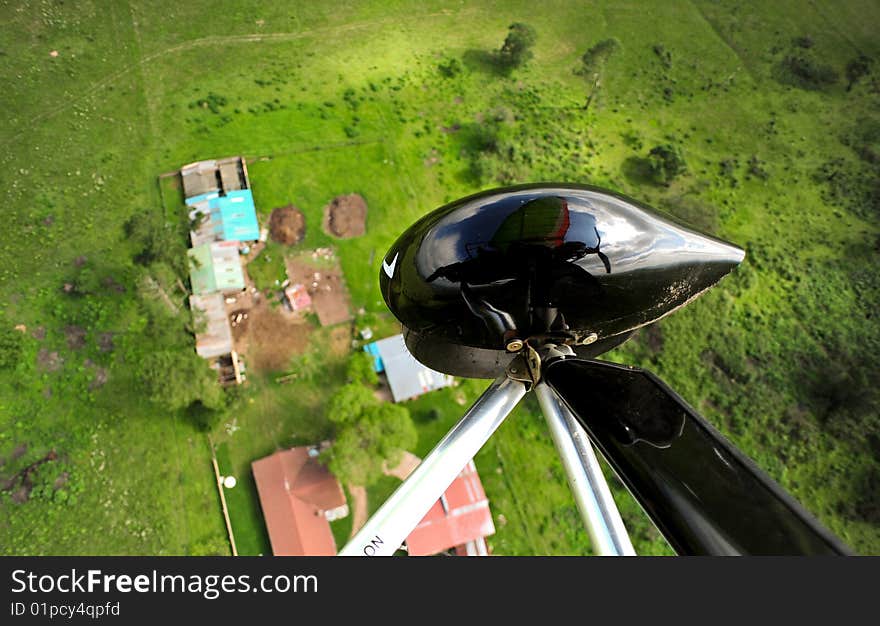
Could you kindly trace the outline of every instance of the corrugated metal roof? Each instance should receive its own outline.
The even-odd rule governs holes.
[[[196,333],[196,352],[205,359],[224,355],[231,353],[233,346],[232,333],[224,302],[224,296],[219,293],[204,296],[192,295],[189,299],[191,309],[195,312],[199,311],[204,323],[204,331]]]
[[[246,189],[230,192],[226,195],[206,194],[187,200],[187,204],[193,208],[189,214],[190,220],[201,219],[196,229],[190,233],[193,246],[212,241],[254,241],[259,239],[260,233],[252,192]]]
[[[325,513],[346,506],[345,497],[340,484],[330,472],[309,456],[307,447],[299,447],[281,451],[252,463],[252,469],[274,556],[331,556],[336,554],[336,545]]]
[[[211,209],[212,221],[220,221],[224,240],[229,241],[233,240],[240,241],[255,241],[259,239],[259,227],[252,192],[248,189],[227,192],[226,196],[222,196],[208,201]]]
[[[219,170],[223,189],[227,192],[244,188],[243,173],[241,169],[239,159],[233,161],[219,164]]]
[[[227,241],[201,245],[188,250],[191,282],[194,295],[205,295],[217,292],[223,293],[239,291],[245,289],[245,281],[238,251],[238,241]]]
[[[411,556],[425,556],[439,553],[460,545],[494,534],[495,529],[485,492],[474,464],[471,460],[463,470],[406,539],[408,551]]]
[[[184,195],[187,200],[197,198],[219,192],[229,192],[249,188],[249,184],[246,165],[240,156],[217,159],[211,159],[187,164],[181,168],[181,177],[184,189]]]
[[[207,160],[186,165],[181,170],[181,177],[184,189],[184,196],[188,198],[219,191],[220,187],[218,183],[216,172],[217,164],[215,160]]]
[[[378,341],[374,343],[384,366],[394,401],[398,402],[418,396],[424,393],[452,385],[452,377],[435,371],[419,363],[410,353],[406,347],[402,333]]]
[[[384,372],[384,366],[382,359],[376,346],[375,342],[363,345],[363,350],[373,357],[373,364],[374,370],[378,373]]]

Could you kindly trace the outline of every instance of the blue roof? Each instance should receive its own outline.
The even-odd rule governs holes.
[[[214,192],[210,192],[191,197],[186,199],[185,202],[188,206],[193,206],[203,201],[209,201],[218,197],[219,197],[219,192],[215,191]]]
[[[213,218],[221,224],[223,240],[228,241],[232,240],[243,241],[258,240],[260,235],[253,197],[250,189],[229,191],[225,196],[219,196],[208,201]]]
[[[377,346],[375,341],[371,343],[363,346],[363,350],[369,354],[374,357],[374,361],[373,365],[375,371],[380,373],[384,371],[384,365]]]

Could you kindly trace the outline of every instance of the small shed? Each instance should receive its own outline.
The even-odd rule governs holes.
[[[194,295],[206,295],[216,293],[232,293],[242,291],[245,287],[245,280],[239,254],[237,241],[228,241],[204,244],[188,250],[191,284]]]
[[[407,538],[406,543],[410,556],[424,556],[436,554],[455,548],[459,554],[487,555],[487,551],[484,538],[496,533],[487,497],[473,462],[471,460]]]
[[[204,330],[196,333],[196,351],[202,358],[212,358],[230,354],[233,350],[233,339],[224,301],[224,297],[220,292],[208,295],[193,295],[189,297],[190,306]]]
[[[374,361],[374,366],[378,372],[384,371],[395,403],[419,396],[424,393],[452,385],[453,377],[435,371],[425,366],[416,360],[407,349],[402,333],[368,344],[364,349],[375,356],[377,352],[379,359]]]
[[[290,306],[293,311],[301,311],[310,307],[312,303],[311,298],[304,284],[296,283],[285,288],[284,293]]]

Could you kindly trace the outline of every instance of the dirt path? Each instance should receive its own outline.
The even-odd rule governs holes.
[[[338,36],[349,32],[380,27],[384,28],[400,23],[456,15],[463,18],[465,14],[479,12],[476,8],[454,11],[447,9],[423,15],[413,15],[402,18],[382,18],[332,26],[311,28],[295,32],[274,32],[231,35],[213,35],[185,41],[148,54],[93,83],[80,94],[65,98],[55,106],[26,120],[8,136],[0,138],[0,146],[8,145],[33,128],[41,121],[55,116],[93,96],[97,90],[113,84],[134,71],[141,72],[142,68],[157,59],[180,52],[205,47],[227,47],[233,44],[242,44],[293,41],[313,37]]]
[[[368,518],[368,506],[366,490],[363,486],[357,486],[349,484],[348,491],[351,498],[352,531],[351,529],[350,540],[363,527]]]
[[[415,469],[420,463],[422,459],[405,450],[403,458],[399,464],[396,467],[389,470],[387,467],[383,468],[383,473],[388,476],[393,476],[398,478],[401,480],[405,480]]]

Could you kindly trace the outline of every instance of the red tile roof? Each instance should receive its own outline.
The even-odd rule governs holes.
[[[331,473],[308,454],[309,447],[299,447],[281,451],[252,463],[252,468],[274,556],[331,556],[336,554],[336,545],[324,512],[346,505],[346,501],[340,484]]]
[[[441,499],[436,502],[419,524],[410,534],[406,541],[410,556],[422,556],[440,553],[454,547],[494,534],[495,530],[487,499],[478,474],[472,460],[447,489]]]

